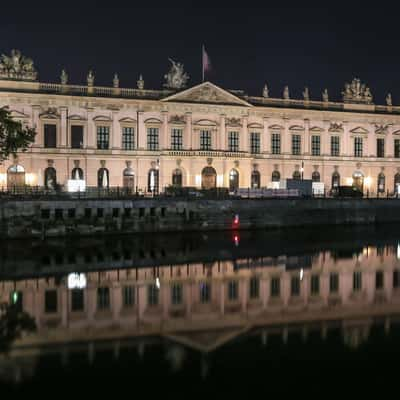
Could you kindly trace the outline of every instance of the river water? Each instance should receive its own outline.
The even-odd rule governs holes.
[[[27,313],[36,327],[12,342],[3,339],[3,352],[0,356],[0,383],[8,388],[25,390],[30,394],[52,383],[66,390],[114,391],[120,388],[172,391],[189,386],[191,390],[263,388],[269,393],[280,393],[306,385],[310,393],[327,385],[334,391],[339,385],[348,384],[355,390],[355,380],[371,378],[371,387],[388,386],[395,371],[389,366],[400,357],[400,238],[395,227],[364,227],[277,231],[227,232],[175,235],[147,235],[24,242],[12,241],[0,244],[0,302],[11,304],[15,313]]]

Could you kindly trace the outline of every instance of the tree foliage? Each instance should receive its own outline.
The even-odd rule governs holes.
[[[8,107],[0,107],[0,162],[5,160],[11,155],[15,156],[18,151],[26,151],[33,142],[36,134],[36,129],[25,126],[19,121],[13,119],[9,110]]]

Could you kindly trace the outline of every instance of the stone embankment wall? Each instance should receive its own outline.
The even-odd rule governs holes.
[[[394,199],[326,199],[322,199],[216,200],[188,200],[166,199],[116,200],[4,200],[0,202],[0,235],[4,238],[40,237],[42,238],[54,236],[133,233],[211,230],[260,229],[320,225],[375,224],[400,222],[400,200]],[[235,225],[235,215],[238,215],[238,221]]]

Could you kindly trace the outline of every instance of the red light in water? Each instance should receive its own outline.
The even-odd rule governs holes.
[[[239,224],[239,216],[237,213],[234,218],[233,223],[234,227],[237,227]]]

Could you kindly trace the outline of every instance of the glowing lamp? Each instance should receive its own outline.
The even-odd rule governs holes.
[[[72,290],[73,289],[82,289],[86,288],[87,282],[86,275],[82,273],[72,273],[68,275],[67,284],[68,289]]]

